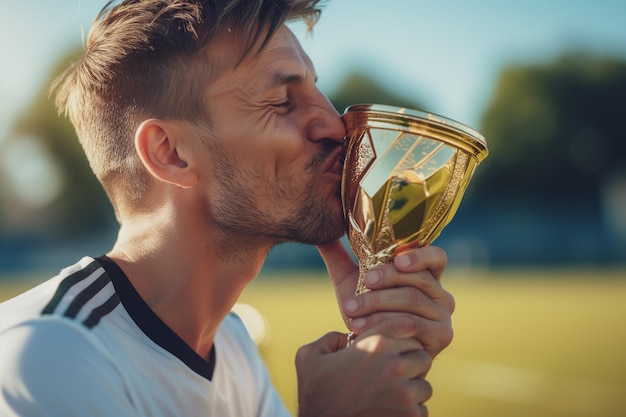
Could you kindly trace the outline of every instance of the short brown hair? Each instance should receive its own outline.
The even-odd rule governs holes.
[[[113,200],[113,184],[123,183],[124,194],[133,199],[142,195],[147,185],[147,173],[137,158],[133,142],[134,132],[141,122],[148,118],[175,118],[207,122],[208,116],[201,99],[202,84],[207,79],[199,76],[203,57],[200,53],[214,36],[232,28],[242,32],[246,41],[242,48],[242,60],[258,43],[263,47],[278,27],[284,22],[299,19],[306,21],[311,29],[320,15],[319,0],[127,0],[115,6],[110,2],[104,7],[94,22],[88,37],[84,55],[61,75],[53,85],[58,111],[68,115],[73,124],[93,171]]]

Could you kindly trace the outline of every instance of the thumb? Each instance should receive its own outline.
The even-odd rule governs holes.
[[[299,362],[303,361],[311,357],[324,355],[336,352],[343,349],[347,346],[348,335],[338,332],[330,332],[317,340],[301,347],[298,351],[296,357],[296,361]]]
[[[319,252],[324,261],[330,277],[334,285],[336,294],[339,302],[344,302],[354,295],[357,283],[359,267],[339,239],[332,242],[316,246]]]

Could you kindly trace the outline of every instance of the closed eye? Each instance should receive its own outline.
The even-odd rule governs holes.
[[[278,103],[272,104],[273,107],[280,108],[288,108],[291,106],[291,102],[288,100],[286,100],[286,101]]]

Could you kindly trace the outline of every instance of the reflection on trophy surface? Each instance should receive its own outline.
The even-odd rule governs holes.
[[[346,155],[342,181],[343,206],[350,245],[360,263],[360,276],[356,294],[368,291],[363,282],[363,274],[373,266],[391,261],[395,253],[411,247],[429,245],[453,218],[476,167],[489,154],[484,137],[468,127],[444,117],[409,109],[380,105],[365,104],[348,107],[342,117],[347,127]]]

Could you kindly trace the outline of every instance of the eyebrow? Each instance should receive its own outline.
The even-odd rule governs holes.
[[[298,74],[292,74],[276,73],[273,78],[273,81],[270,87],[274,87],[284,85],[295,84],[304,82],[304,77]],[[315,84],[318,79],[317,75],[314,80]]]
[[[274,75],[272,85],[275,86],[300,83],[304,81],[304,79],[301,75],[293,74],[288,74],[278,73]]]

